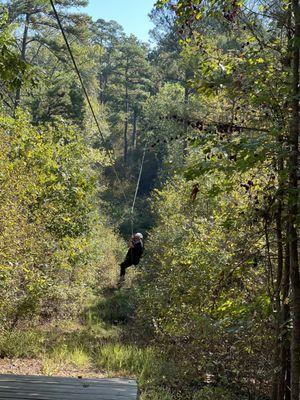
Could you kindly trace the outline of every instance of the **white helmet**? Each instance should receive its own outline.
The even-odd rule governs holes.
[[[142,240],[143,238],[143,237],[142,233],[137,233],[133,236],[137,237]]]

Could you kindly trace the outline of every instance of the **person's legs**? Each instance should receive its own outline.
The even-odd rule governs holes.
[[[132,265],[131,259],[130,261],[128,257],[126,257],[124,261],[120,264],[120,281],[124,281],[125,279],[126,269],[130,266]]]
[[[120,279],[123,279],[124,281],[127,266],[125,262],[122,262],[120,265]]]
[[[119,283],[125,282],[124,281],[125,279],[126,269],[132,265],[133,265],[133,260],[132,253],[131,249],[129,249],[126,256],[124,261],[120,264],[120,279]]]

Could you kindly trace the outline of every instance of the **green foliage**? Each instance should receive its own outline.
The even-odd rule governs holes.
[[[8,22],[8,14],[3,14],[0,19],[0,52],[1,56],[0,69],[0,80],[7,90],[11,90],[15,89],[20,86],[22,82],[26,82],[29,77],[29,66],[17,53],[14,48],[14,41],[12,35],[12,29]]]
[[[59,8],[70,43],[92,101],[105,140],[99,137],[83,96],[49,3],[43,0],[3,2],[10,12],[1,19],[0,58],[1,95],[5,109],[0,116],[0,318],[1,326],[0,355],[5,356],[36,356],[44,350],[44,373],[55,373],[56,367],[66,364],[86,368],[92,363],[114,374],[137,376],[145,399],[241,399],[245,390],[256,396],[269,395],[271,386],[282,372],[285,380],[288,372],[279,367],[278,355],[289,341],[290,326],[289,259],[289,208],[297,196],[287,186],[291,149],[289,141],[291,92],[291,40],[294,20],[288,16],[289,8],[278,3],[254,5],[255,13],[239,2],[158,1],[151,17],[156,26],[152,33],[157,45],[151,49],[132,35],[128,37],[116,22],[99,20],[94,24],[89,17],[73,12],[74,6],[86,6],[86,0],[59,1]],[[133,277],[134,289],[113,290],[119,262],[126,248],[114,231],[115,224],[125,236],[131,235],[129,203],[134,193],[143,146],[148,143],[142,179],[134,212],[135,228],[149,234],[140,270]],[[18,329],[27,324],[79,315],[86,326],[66,332],[43,332],[40,339],[31,327],[23,337]],[[116,158],[113,174],[103,146]],[[88,307],[91,296],[102,292],[100,299]],[[129,331],[120,342],[119,331]],[[280,264],[280,251],[287,260]],[[129,201],[123,202],[123,189]],[[116,181],[115,170],[122,179]]]
[[[101,348],[98,357],[98,366],[104,368],[108,371],[121,373],[125,375],[129,373],[132,376],[137,376],[135,375],[143,376],[149,372],[148,367],[153,365],[153,360],[154,354],[152,350],[148,349],[144,351],[135,347],[129,346],[125,346],[118,344],[109,344]]]
[[[151,391],[143,392],[140,397],[141,400],[172,400],[175,398],[167,391],[169,390],[160,389],[156,388],[155,390]]]
[[[52,375],[63,368],[70,366],[75,366],[77,369],[82,370],[90,365],[90,357],[81,347],[70,350],[67,346],[63,345],[64,346],[54,348],[52,352],[45,358],[43,360],[43,373],[46,375]]]
[[[28,329],[27,331],[21,330],[9,331],[1,332],[0,349],[0,356],[1,358],[5,357],[14,358],[33,357],[31,358],[37,357],[43,352],[44,344],[44,337],[40,333],[35,330]]]
[[[177,365],[178,379],[184,387],[193,385],[194,377],[199,373],[204,381],[207,374],[231,383],[243,376],[246,381],[248,376],[256,373],[254,359],[258,361],[262,348],[267,348],[271,333],[271,328],[266,321],[269,316],[269,301],[265,288],[266,284],[263,265],[252,267],[253,258],[264,251],[259,224],[247,222],[251,212],[251,205],[248,210],[247,198],[237,184],[229,191],[225,187],[226,179],[225,175],[215,173],[214,177],[206,176],[200,183],[200,190],[196,201],[192,202],[189,198],[192,184],[179,177],[173,178],[163,190],[157,192],[153,205],[158,216],[157,224],[147,244],[148,251],[151,255],[144,264],[144,273],[137,312],[139,330],[146,330],[170,357]],[[225,353],[229,355],[226,359],[226,366],[221,363]],[[235,366],[238,357],[240,367]],[[216,192],[214,188],[216,184],[219,188]],[[265,354],[260,362],[265,362]]]
[[[128,323],[133,316],[134,308],[134,298],[127,293],[123,290],[119,290],[110,296],[105,297],[98,303],[95,310],[100,318],[102,320],[107,323],[114,324],[121,324]]]
[[[174,366],[165,358],[161,354],[157,353],[155,349],[150,347],[144,348],[140,348],[135,345],[122,345],[118,343],[111,343],[101,347],[96,358],[96,362],[97,366],[103,368],[111,374],[116,373],[123,376],[132,376],[137,378],[141,390],[146,392],[155,393],[156,389],[158,394],[161,392],[167,395],[167,391],[162,390],[165,385],[169,385],[169,381],[174,375]],[[152,399],[152,395],[148,397]]]
[[[227,390],[222,388],[214,388],[206,387],[193,396],[193,400],[212,400],[216,399],[225,400],[236,400],[237,398],[236,396],[231,393]]]
[[[97,212],[96,183],[96,172],[90,168],[90,152],[83,139],[75,128],[61,121],[53,125],[34,127],[30,124],[26,116],[19,112],[17,119],[2,115],[0,120],[1,164],[1,184],[2,188],[0,202],[1,218],[1,306],[0,315],[3,323],[14,326],[18,320],[36,315],[44,315],[76,313],[82,302],[92,288],[98,284],[100,274],[103,286],[114,279],[116,239],[115,235],[108,229],[104,218],[100,219]],[[101,238],[103,236],[110,240],[111,244],[109,250]]]

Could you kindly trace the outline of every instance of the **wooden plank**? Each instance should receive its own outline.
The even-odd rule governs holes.
[[[136,391],[134,390],[129,391],[125,390],[122,392],[117,392],[112,388],[106,388],[104,391],[103,389],[91,390],[86,389],[86,390],[75,391],[69,390],[60,390],[60,388],[55,388],[55,390],[49,390],[45,387],[42,389],[34,387],[30,388],[25,386],[23,387],[21,386],[17,388],[12,387],[4,388],[0,388],[0,394],[15,393],[22,393],[28,395],[32,395],[32,393],[37,393],[41,396],[49,395],[50,392],[52,396],[61,395],[71,395],[75,397],[84,395],[87,396],[98,396],[99,394],[107,396],[112,395],[119,398],[121,400],[125,398],[130,398],[130,396],[133,400],[136,396]]]
[[[64,377],[58,376],[36,375],[25,375],[5,374],[0,374],[0,382],[3,378],[4,380],[8,378],[16,380],[22,379],[35,380],[54,380],[58,381],[62,380],[66,382],[72,382],[80,380],[82,380],[76,377]],[[123,383],[129,381],[134,381],[126,378],[86,378],[90,381],[97,382],[112,382],[110,381]]]
[[[54,377],[32,376],[0,375],[0,400],[33,400],[31,399],[40,400],[137,400],[137,386],[135,381],[124,379],[88,379],[66,378]]]
[[[24,384],[33,385],[44,385],[52,387],[56,386],[59,387],[79,387],[79,388],[88,386],[98,388],[104,387],[108,387],[112,386],[116,388],[123,389],[124,387],[129,388],[135,388],[137,384],[133,381],[128,381],[121,384],[112,381],[106,382],[96,382],[85,379],[81,379],[73,384],[69,382],[65,383],[64,381],[56,381],[56,382],[44,380],[43,381],[29,380],[25,381],[21,380],[6,380],[0,381],[0,386],[11,385],[20,385],[18,384],[26,385]]]
[[[82,393],[80,394],[56,392],[46,392],[42,393],[34,390],[30,391],[26,391],[22,389],[18,390],[0,391],[0,398],[13,399],[30,399],[51,400],[60,400],[64,399],[77,400],[83,400],[81,399],[90,400],[102,400],[106,399],[125,400],[135,400],[137,397],[137,393],[125,393],[121,395],[116,395],[113,391],[105,393],[101,391],[97,393]]]
[[[41,387],[54,388],[59,388],[63,390],[69,390],[72,388],[76,390],[88,389],[99,390],[112,387],[117,391],[121,391],[131,389],[136,389],[136,384],[134,385],[130,384],[116,385],[112,382],[106,384],[98,385],[88,381],[87,379],[80,384],[74,385],[68,384],[64,386],[63,382],[53,384],[53,383],[49,384],[46,382],[28,382],[14,381],[0,382],[0,388],[5,387],[14,387],[25,386],[29,387],[33,386],[43,388]]]
[[[84,394],[75,396],[70,394],[63,394],[53,395],[52,393],[47,395],[43,395],[38,393],[34,393],[30,394],[20,392],[14,393],[0,393],[0,399],[5,399],[10,400],[14,399],[27,400],[39,399],[40,400],[75,400],[73,399],[80,400],[127,400],[132,399],[136,400],[136,397],[125,397],[115,396],[112,394],[86,395]]]
[[[64,384],[81,385],[87,381],[96,385],[106,385],[112,383],[116,386],[121,384],[121,386],[125,384],[126,386],[131,385],[136,386],[136,382],[132,379],[118,378],[108,379],[110,378],[81,378],[83,379],[75,378],[70,378],[51,376],[42,376],[18,375],[4,374],[0,376],[0,383],[9,381],[14,382],[18,381],[27,382],[25,381],[33,382],[37,382],[41,381],[50,384],[55,384],[60,383]]]
[[[58,397],[40,397],[39,395],[35,395],[30,397],[28,397],[25,395],[9,394],[11,395],[2,395],[0,392],[0,400],[53,400],[73,400],[73,397],[70,395],[61,395]],[[80,398],[80,400],[121,400],[120,397],[110,396],[112,395],[104,396],[97,396],[87,397],[83,394]],[[129,400],[128,396],[127,398],[123,398],[122,400]]]
[[[57,394],[57,393],[61,394],[65,394],[80,395],[85,394],[96,395],[100,393],[103,394],[113,394],[120,397],[129,396],[134,396],[137,390],[124,388],[123,390],[115,390],[115,388],[104,387],[100,389],[98,388],[80,388],[75,389],[71,388],[64,389],[55,387],[56,388],[50,388],[46,386],[40,387],[34,385],[30,387],[26,386],[21,386],[21,385],[17,387],[12,386],[10,387],[0,387],[0,393],[17,392],[21,391],[24,393],[29,393],[36,392],[40,394],[45,394],[50,393]]]

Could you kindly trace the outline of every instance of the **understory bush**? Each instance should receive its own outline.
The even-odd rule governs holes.
[[[147,256],[143,263],[143,272],[136,283],[139,287],[135,322],[137,335],[142,340],[151,341],[160,353],[169,359],[175,366],[168,384],[169,388],[176,391],[197,388],[201,383],[228,386],[246,387],[252,393],[268,394],[271,382],[266,372],[273,355],[272,326],[264,264],[260,262],[264,251],[264,241],[261,235],[262,226],[252,223],[251,216],[252,211],[248,204],[248,200],[238,185],[232,186],[225,196],[222,189],[217,190],[215,186],[222,188],[226,183],[225,175],[215,173],[214,178],[200,181],[200,190],[196,201],[190,201],[190,182],[179,176],[172,179],[161,191],[157,191],[153,198],[153,206],[158,216],[156,225],[149,237],[147,244]],[[207,398],[211,390],[212,395],[218,389],[205,389],[196,399]],[[228,398],[224,390],[223,397]]]
[[[13,329],[23,321],[48,320],[54,317],[67,318],[78,315],[93,290],[112,284],[116,277],[116,259],[121,247],[116,234],[108,225],[105,215],[99,213],[99,193],[98,184],[102,153],[96,154],[97,150],[91,150],[82,133],[68,122],[59,119],[50,124],[35,126],[31,124],[27,114],[18,111],[15,119],[4,114],[0,115],[0,186],[0,323],[2,328]],[[96,156],[98,169],[93,168],[93,161]]]

